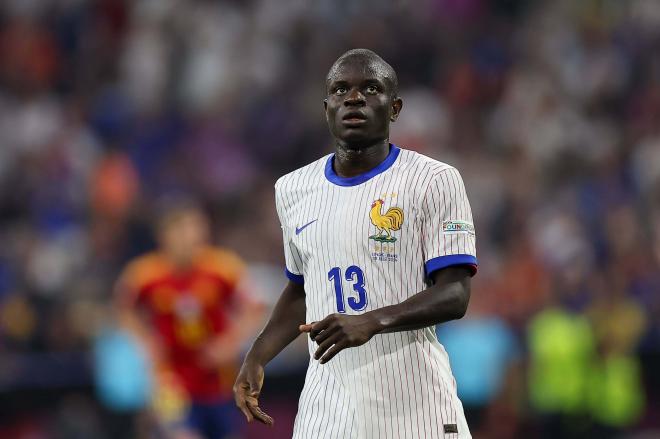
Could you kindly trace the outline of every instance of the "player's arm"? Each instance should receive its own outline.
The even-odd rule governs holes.
[[[359,315],[332,314],[321,321],[300,326],[300,331],[309,332],[312,339],[319,345],[314,357],[324,364],[343,349],[362,345],[378,333],[403,331],[423,328],[463,317],[467,309],[470,296],[470,288],[471,270],[465,266],[451,266],[431,273],[433,285],[398,304],[381,308]]]
[[[299,335],[299,326],[305,322],[306,311],[304,285],[293,282],[289,282],[283,291],[268,322],[253,344],[247,354],[234,386],[234,392],[236,404],[250,422],[254,419],[271,426],[274,420],[259,408],[258,401],[264,378],[264,368],[270,361]]]
[[[243,345],[247,339],[252,337],[263,323],[265,315],[265,305],[251,293],[253,289],[248,279],[243,279],[237,289],[236,294],[232,301],[228,328],[209,342],[203,353],[202,359],[208,367],[218,367],[227,364],[234,364],[239,356]]]
[[[385,307],[372,311],[373,315],[377,322],[378,333],[382,333],[418,329],[462,318],[466,313],[470,297],[472,271],[467,266],[454,266],[432,272],[431,277],[433,285],[429,288],[396,305]]]
[[[129,274],[125,271],[119,278],[114,287],[114,308],[120,327],[130,333],[138,342],[144,350],[154,367],[160,366],[162,362],[162,348],[160,343],[146,322],[144,317],[138,308],[137,299],[137,293],[129,280]]]

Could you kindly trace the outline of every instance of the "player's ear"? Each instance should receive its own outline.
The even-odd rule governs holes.
[[[396,121],[402,109],[403,103],[401,98],[397,97],[393,99],[392,104],[391,116],[390,117],[391,122],[392,122]]]
[[[323,103],[324,107],[324,111],[327,111],[327,106],[328,102],[327,99],[324,99]]]

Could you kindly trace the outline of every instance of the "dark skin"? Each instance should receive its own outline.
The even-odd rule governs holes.
[[[395,93],[392,82],[383,73],[377,62],[363,59],[349,58],[334,67],[327,81],[327,96],[323,103],[329,129],[335,140],[335,152],[334,169],[338,176],[351,177],[369,171],[385,160],[389,152],[389,125],[397,119],[402,108],[402,100]]]
[[[249,422],[256,420],[268,425],[273,425],[273,419],[260,409],[258,401],[263,383],[265,365],[303,332],[319,345],[313,357],[323,365],[344,349],[363,345],[376,334],[420,329],[463,317],[469,303],[471,271],[468,266],[452,266],[433,272],[430,276],[431,286],[398,304],[372,310],[358,315],[332,314],[317,322],[305,323],[306,312],[304,286],[291,282],[286,286],[266,326],[256,340],[247,355],[234,386],[235,402]],[[334,170],[341,177],[351,177],[369,171],[385,160],[389,152],[389,125],[398,117],[403,103],[396,94],[395,85],[378,59],[367,56],[352,56],[338,61],[332,68],[327,81],[327,97],[324,102],[326,118],[335,142]]]

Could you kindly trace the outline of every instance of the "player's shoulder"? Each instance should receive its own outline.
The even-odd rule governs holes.
[[[439,175],[445,172],[458,172],[456,168],[449,164],[412,150],[401,148],[400,157],[400,166],[407,168],[410,172],[427,174],[432,177]]]
[[[294,170],[280,177],[275,184],[275,188],[277,193],[308,185],[314,181],[319,181],[323,177],[326,164],[332,154],[328,154],[308,164]]]
[[[227,248],[212,246],[205,246],[199,253],[195,261],[197,267],[204,271],[220,277],[229,282],[233,283],[243,276],[246,268],[245,263],[237,253]]]
[[[243,266],[244,262],[240,256],[234,251],[230,249],[216,246],[206,246],[200,251],[199,256],[200,262],[220,265]]]
[[[168,275],[171,272],[170,265],[162,254],[156,251],[154,251],[135,258],[129,262],[123,272],[122,277],[125,283],[134,288],[140,288],[148,284]]]

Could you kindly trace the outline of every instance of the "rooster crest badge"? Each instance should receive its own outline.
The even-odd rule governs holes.
[[[402,209],[398,207],[390,207],[383,215],[382,210],[382,206],[384,202],[381,198],[372,203],[369,215],[371,222],[377,229],[377,233],[368,237],[379,242],[393,243],[398,239],[392,235],[392,231],[399,231],[404,221],[404,213]]]

